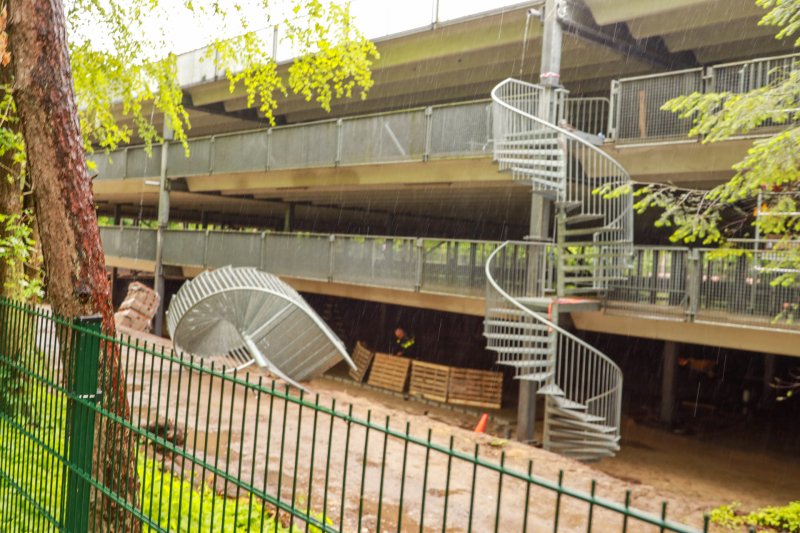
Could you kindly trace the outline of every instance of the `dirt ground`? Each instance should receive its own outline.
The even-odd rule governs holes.
[[[338,525],[344,500],[344,531],[359,531],[359,513],[362,532],[380,529],[395,532],[402,514],[402,531],[466,531],[467,519],[473,507],[473,531],[495,530],[499,475],[482,467],[473,479],[473,465],[434,451],[426,458],[425,448],[410,443],[406,454],[404,441],[371,430],[367,439],[363,427],[336,419],[331,427],[330,417],[277,400],[238,387],[173,366],[156,364],[132,352],[124,353],[133,415],[140,421],[170,418],[185,428],[188,446],[207,462],[277,496],[279,490],[284,501],[308,501],[313,510],[326,512]],[[738,500],[748,507],[789,502],[800,494],[800,462],[788,464],[771,457],[736,453],[628,423],[624,426],[622,449],[618,456],[590,466],[517,442],[500,443],[498,436],[473,434],[474,415],[427,405],[323,378],[307,385],[320,405],[330,407],[335,397],[337,411],[378,422],[399,431],[409,427],[412,435],[447,447],[453,435],[453,448],[470,455],[479,443],[481,458],[499,462],[503,453],[505,465],[524,472],[533,460],[533,474],[556,483],[561,469],[565,486],[588,492],[592,479],[597,479],[597,494],[622,503],[626,490],[631,490],[631,507],[659,514],[662,501],[669,501],[669,518],[701,529],[703,513],[720,504]],[[529,501],[528,530],[552,529],[556,497],[550,490],[532,486],[528,495],[526,483],[506,477],[502,482],[501,531],[523,531],[525,500]],[[588,505],[565,496],[560,503],[559,531],[586,531]],[[193,478],[215,484],[218,491],[233,497],[244,495],[233,484],[195,466]],[[597,509],[593,516],[594,531],[621,531],[621,516]],[[192,464],[166,461],[168,468],[192,477]],[[658,531],[655,527],[631,521],[628,531]],[[254,372],[249,381],[272,382]]]

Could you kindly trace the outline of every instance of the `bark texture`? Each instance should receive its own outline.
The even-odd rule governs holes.
[[[68,317],[101,314],[106,332],[114,332],[113,311],[94,205],[91,182],[86,165],[70,65],[64,10],[61,0],[11,0],[9,4],[8,37],[14,81],[13,91],[27,150],[27,158],[47,282],[47,294],[55,312]],[[138,507],[138,485],[135,450],[126,430],[103,419],[96,440],[93,476],[133,505]],[[114,345],[102,348],[100,365],[104,407],[122,417],[130,419],[118,349]],[[115,526],[122,531],[140,531],[139,524],[106,498],[96,494],[96,512],[102,513],[95,531],[113,531]]]

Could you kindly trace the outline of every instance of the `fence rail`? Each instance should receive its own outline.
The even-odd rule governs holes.
[[[168,265],[216,269],[228,265],[254,267],[277,275],[482,299],[486,293],[485,264],[491,254],[503,242],[295,233],[261,233],[221,231],[166,230],[164,234],[164,263]],[[753,327],[800,331],[800,287],[772,284],[783,272],[762,268],[764,264],[774,262],[777,251],[760,250],[737,258],[714,257],[710,249],[636,246],[634,251],[632,268],[627,271],[627,277],[610,281],[603,300],[605,312],[661,319],[730,324]],[[155,261],[156,229],[128,226],[104,226],[99,229],[106,256],[148,262]],[[557,253],[551,246],[542,275],[544,288],[550,295],[557,284],[554,265]],[[519,270],[520,275],[527,273],[527,267],[515,245],[508,248],[505,268]]]
[[[622,495],[609,480],[592,481],[589,493],[571,488],[564,481],[564,470],[553,478],[533,474],[534,464],[525,456],[482,449],[466,431],[447,438],[437,432],[392,421],[387,412],[370,411],[356,402],[344,405],[325,393],[308,397],[255,372],[225,374],[222,368],[201,366],[193,356],[163,352],[133,339],[104,335],[99,323],[68,320],[45,311],[0,299],[0,365],[5,381],[0,419],[0,524],[8,531],[99,531],[103,521],[118,531],[148,530],[156,532],[267,531],[281,532],[406,531],[526,531],[545,528],[555,531],[662,531],[696,533],[700,530],[666,518],[666,503],[659,515],[633,507],[631,491]],[[682,510],[679,518],[708,526],[699,512]]]
[[[412,162],[454,158],[487,157],[492,154],[492,119],[490,101],[478,101],[462,104],[452,104],[370,115],[197,138],[188,141],[189,156],[185,158],[182,146],[168,150],[167,177],[177,177],[372,164]],[[160,177],[162,145],[153,145],[151,158],[142,146],[132,146],[113,151],[109,154],[95,153],[87,156],[97,167],[97,181]]]

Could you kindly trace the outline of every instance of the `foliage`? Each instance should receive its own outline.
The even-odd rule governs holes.
[[[173,532],[188,533],[191,522],[193,533],[215,531],[226,533],[269,531],[288,533],[289,529],[274,519],[274,514],[259,501],[246,496],[238,500],[221,498],[206,484],[197,490],[190,482],[168,472],[158,462],[141,452],[138,457],[141,512],[160,528]],[[36,398],[36,404],[49,406],[47,410],[36,414],[35,419],[21,414],[11,415],[3,409],[0,414],[30,430],[34,427],[44,429],[36,435],[53,448],[51,453],[27,437],[0,439],[0,471],[15,473],[13,465],[26,464],[26,475],[19,478],[12,475],[15,482],[40,506],[53,517],[58,517],[61,509],[63,469],[59,467],[53,453],[63,457],[64,450],[64,430],[66,422],[66,401],[63,395],[53,395],[39,385],[26,389],[24,395]],[[0,507],[0,523],[11,531],[27,531],[31,524],[41,524],[43,516],[29,501],[19,498],[14,505]],[[0,477],[0,491],[16,490],[7,485],[7,481]],[[303,531],[295,522],[292,533]],[[319,529],[309,525],[309,532],[319,533]],[[298,502],[296,508],[305,509],[303,502]],[[311,513],[320,521],[322,515]],[[157,531],[144,526],[143,531]]]
[[[798,213],[800,162],[795,155],[800,141],[800,71],[795,67],[786,70],[776,69],[769,73],[767,86],[742,94],[727,92],[706,94],[696,93],[679,97],[667,102],[662,109],[680,114],[681,118],[694,120],[690,136],[702,135],[704,144],[722,141],[735,135],[746,134],[761,126],[772,126],[780,129],[774,135],[755,141],[746,158],[735,165],[736,174],[731,180],[708,191],[679,189],[670,185],[648,185],[636,191],[639,198],[635,208],[640,212],[652,207],[664,210],[656,225],[676,227],[671,240],[690,243],[700,241],[704,244],[725,243],[730,236],[740,236],[747,225],[754,224],[765,234],[791,239],[800,234],[800,217],[791,213]],[[759,24],[781,27],[777,39],[792,36],[800,27],[800,0],[757,0],[756,4],[769,10]],[[754,221],[752,216],[760,197],[763,215]],[[623,191],[602,191],[609,196]]]
[[[91,154],[95,147],[109,151],[138,137],[149,154],[153,143],[163,140],[153,121],[155,112],[162,114],[188,155],[187,133],[191,126],[185,98],[178,79],[177,58],[171,51],[170,30],[173,25],[213,20],[218,33],[212,33],[201,59],[214,63],[215,71],[227,77],[231,93],[240,85],[244,87],[248,106],[256,105],[273,125],[277,94],[288,94],[285,80],[278,74],[276,61],[262,32],[253,28],[249,16],[264,14],[284,27],[284,38],[297,58],[288,73],[288,87],[308,100],[314,97],[324,109],[329,110],[332,98],[352,95],[354,89],[360,88],[362,99],[373,84],[369,66],[378,55],[376,48],[355,26],[348,4],[340,5],[320,0],[293,0],[285,13],[270,3],[257,1],[248,5],[245,0],[187,0],[74,0],[66,6],[71,65],[85,149]],[[22,170],[18,176],[10,169],[3,169],[24,188],[25,184],[25,151],[22,135],[10,128],[7,121],[16,121],[12,87],[3,85],[0,128],[0,156],[10,151]],[[11,260],[27,261],[35,244],[30,241],[32,216],[28,213],[8,221],[16,223],[9,231],[22,238],[28,248],[2,247],[19,254],[5,256]],[[20,279],[26,296],[41,295],[41,279]],[[4,7],[0,25],[0,52],[5,67],[9,59],[5,43],[5,3],[0,3]]]
[[[711,511],[710,515],[711,521],[733,531],[741,530],[744,526],[756,526],[767,527],[774,531],[794,533],[800,532],[800,501],[779,507],[768,507],[746,514],[739,511],[741,504],[737,503],[721,506]]]

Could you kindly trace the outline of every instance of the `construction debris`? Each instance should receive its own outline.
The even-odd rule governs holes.
[[[120,306],[118,311],[115,315],[115,322],[117,326],[121,326],[144,332],[150,332],[152,321],[158,309],[160,300],[158,293],[148,287],[140,282],[134,282],[129,285],[127,296]]]

